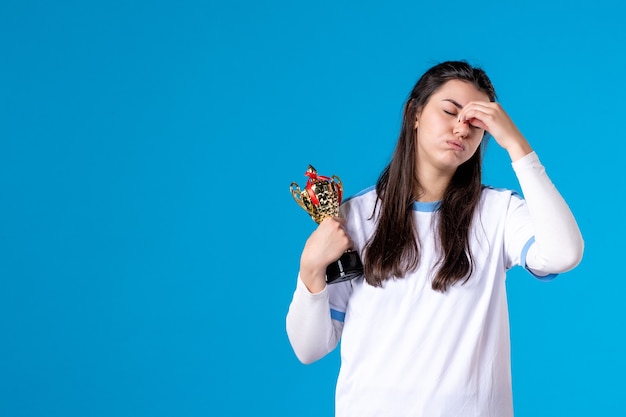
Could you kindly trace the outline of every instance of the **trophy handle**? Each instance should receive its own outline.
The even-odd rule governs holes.
[[[339,177],[335,175],[332,175],[332,180],[337,184],[338,188],[338,204],[340,205],[342,201],[343,189],[342,183]]]
[[[303,200],[302,199],[301,190],[297,183],[293,182],[292,182],[290,186],[290,190],[293,198],[296,202],[302,209],[307,210]]]

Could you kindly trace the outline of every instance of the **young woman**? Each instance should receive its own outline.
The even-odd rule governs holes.
[[[568,206],[551,182],[534,151],[496,100],[495,90],[484,71],[463,62],[449,61],[432,67],[418,81],[406,102],[400,135],[393,157],[374,186],[343,202],[340,218],[326,218],[307,240],[301,256],[299,276],[287,317],[287,333],[296,355],[304,364],[316,361],[334,349],[341,338],[341,367],[336,389],[336,417],[398,416],[505,417],[513,415],[510,363],[510,341],[505,281],[506,271],[518,264],[540,279],[548,280],[575,267],[582,260],[583,238]],[[524,198],[512,191],[487,187],[481,184],[481,161],[487,133],[510,155]],[[326,286],[326,267],[348,249],[358,250],[364,262],[364,277]]]

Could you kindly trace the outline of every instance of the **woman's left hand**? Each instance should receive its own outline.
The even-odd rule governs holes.
[[[463,107],[459,114],[459,121],[466,122],[473,126],[483,129],[490,133],[501,147],[507,150],[513,161],[517,160],[531,152],[532,148],[500,104],[496,102],[476,101],[469,103]]]

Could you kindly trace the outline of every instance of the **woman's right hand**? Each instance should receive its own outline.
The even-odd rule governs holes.
[[[316,230],[311,234],[306,243],[301,256],[300,263],[300,277],[303,282],[311,293],[317,293],[323,290],[326,285],[326,269],[329,264],[338,260],[345,251],[352,248],[353,243],[345,229],[345,219],[338,217],[327,217],[321,222]]]

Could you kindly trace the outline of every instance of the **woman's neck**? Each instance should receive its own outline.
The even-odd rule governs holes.
[[[418,172],[418,178],[421,188],[422,189],[416,191],[416,201],[423,202],[433,202],[442,200],[442,199],[454,173],[447,174],[440,171],[435,172],[431,171],[432,172]]]

